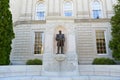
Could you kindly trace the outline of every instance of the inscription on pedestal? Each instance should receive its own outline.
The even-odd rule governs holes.
[[[55,60],[59,62],[61,62],[65,60],[66,58],[67,57],[63,54],[58,54],[56,55],[55,56]]]

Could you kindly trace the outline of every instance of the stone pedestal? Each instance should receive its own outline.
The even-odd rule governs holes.
[[[74,27],[70,26],[72,27],[68,27],[62,28],[61,27],[57,29],[52,28],[47,30],[50,30],[46,32],[45,41],[45,52],[43,56],[43,62],[42,75],[45,76],[77,76],[78,74],[78,61],[76,52],[76,48],[75,37]],[[56,47],[55,37],[54,30],[60,31],[59,30],[60,29],[62,31],[65,36],[65,43],[64,50],[65,48],[64,54],[56,54],[56,49],[55,45]],[[67,28],[66,30],[65,32],[65,28]],[[55,44],[54,46],[51,45]]]
[[[43,62],[44,60],[43,65],[43,70],[42,75],[45,76],[77,76],[78,74],[78,69],[77,56],[76,56],[72,54],[66,55],[68,54],[61,54],[63,55],[59,54],[61,55],[57,54],[58,55],[54,54],[50,54],[45,56],[44,54],[44,57]]]

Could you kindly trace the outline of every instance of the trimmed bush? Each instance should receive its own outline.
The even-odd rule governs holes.
[[[95,58],[92,64],[101,65],[111,65],[116,64],[114,61],[114,60],[107,58]]]
[[[32,59],[34,60],[29,60],[25,63],[28,65],[42,65],[42,60],[38,59]]]

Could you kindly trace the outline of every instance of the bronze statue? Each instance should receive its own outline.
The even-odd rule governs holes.
[[[56,34],[57,47],[57,54],[60,54],[60,50],[61,50],[61,54],[65,54],[63,53],[64,41],[65,41],[64,34],[63,35],[61,30],[60,29],[59,34]]]

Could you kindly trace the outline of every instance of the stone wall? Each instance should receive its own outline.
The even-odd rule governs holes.
[[[42,59],[42,54],[35,55],[34,52],[34,36],[35,38],[34,33],[36,31],[44,31],[45,29],[43,25],[39,25],[35,24],[37,25],[26,24],[28,25],[24,24],[26,25],[19,25],[15,27],[14,26],[15,38],[13,41],[11,54],[10,56],[11,64],[17,64],[15,65],[20,64],[25,64],[27,60],[32,59],[39,58],[37,59]]]
[[[120,80],[120,68],[119,68],[120,66],[114,65],[103,65],[105,66],[101,65],[80,65],[79,68],[79,76],[73,76],[65,77],[67,76],[62,77],[58,76],[54,77],[56,76],[41,76],[42,72],[42,66],[35,66],[37,65],[33,66],[32,65],[30,66],[0,66],[0,80],[44,80],[42,79],[47,80],[60,80],[60,79],[64,80],[68,79],[66,80]]]
[[[10,4],[12,13],[14,15],[13,18],[14,22],[15,22],[19,20],[35,20],[36,10],[36,3],[37,5],[39,0],[10,0]],[[73,2],[73,17],[76,18],[76,17],[80,19],[87,19],[92,18],[92,1],[94,0],[72,0]],[[45,2],[46,10],[46,14],[44,14],[48,17],[49,16],[55,17],[53,16],[60,16],[64,17],[63,9],[64,1],[65,0],[41,0],[41,2]],[[112,4],[113,6],[116,2],[116,0],[99,0],[101,3],[102,4],[103,18],[109,18],[113,15],[113,11]]]
[[[19,76],[17,77],[22,76],[40,76],[41,75],[42,67],[43,66],[0,66],[0,78],[4,77],[16,77]],[[1,80],[2,79],[0,79],[0,80]]]
[[[45,53],[55,54],[56,52],[56,47],[55,34],[57,34],[58,30],[64,28],[63,30],[63,34],[64,32],[65,36],[69,36],[73,31],[75,34],[72,34],[76,41],[74,45],[75,45],[76,48],[74,53],[76,53],[77,53],[79,62],[79,64],[91,64],[94,58],[101,57],[107,57],[112,58],[111,53],[111,52],[108,46],[109,42],[110,38],[111,40],[111,34],[110,36],[111,30],[111,26],[109,22],[109,19],[101,19],[97,20],[89,19],[83,20],[85,19],[78,19],[74,20],[74,19],[67,20],[63,18],[59,18],[58,20],[49,18],[46,22],[38,21],[20,21],[16,23],[14,29],[15,35],[15,39],[13,40],[11,56],[11,63],[14,64],[25,64],[27,60],[36,58],[41,59],[42,59],[43,55],[41,54],[37,54],[39,55],[34,54],[34,37],[35,39],[34,32],[36,31],[40,31],[44,32],[45,36],[44,50],[44,54]],[[106,47],[107,53],[102,55],[97,54],[96,46],[96,42],[95,31],[97,30],[103,30],[105,31]],[[73,41],[73,38],[70,39],[72,40],[68,40],[66,37],[65,46],[65,53],[72,53],[74,52],[68,52],[68,48],[69,50],[69,51],[73,49],[73,45],[72,45],[71,41]],[[67,45],[67,43],[70,43],[70,45]],[[51,46],[51,47],[49,46],[50,44]]]
[[[76,49],[78,56],[79,64],[91,64],[94,59],[94,58],[107,57],[112,58],[111,53],[111,52],[108,45],[109,45],[109,41],[111,37],[111,27],[109,21],[109,19],[103,19],[95,20],[97,21],[90,19],[91,20],[84,19],[86,20],[82,19],[84,20],[80,19],[77,19],[75,24],[76,26],[75,25],[76,33],[76,48],[78,49]],[[106,54],[99,54],[97,53],[96,42],[96,30],[104,30],[105,32],[106,52],[107,50]]]
[[[66,27],[66,30],[64,31],[66,35],[71,33],[69,32],[75,29],[75,33],[77,33],[73,35],[76,36],[76,50],[75,50],[78,56],[79,64],[91,64],[94,58],[99,57],[107,57],[112,58],[111,56],[111,52],[108,46],[109,42],[110,38],[111,40],[111,34],[110,36],[111,31],[111,27],[109,22],[112,15],[113,15],[113,11],[112,4],[113,6],[116,2],[116,0],[98,0],[101,2],[102,6],[103,15],[101,19],[92,19],[92,6],[92,1],[95,1],[93,0],[73,0],[73,16],[69,17],[65,17],[63,11],[64,0],[10,0],[10,8],[12,12],[13,16],[14,28],[15,35],[15,39],[13,40],[12,49],[11,56],[10,54],[11,60],[11,64],[25,64],[27,60],[36,58],[41,59],[42,59],[43,55],[35,55],[34,52],[34,32],[37,31],[41,31],[45,32],[45,36],[48,36],[50,34],[54,35],[51,38],[47,37],[46,39],[50,38],[48,43],[45,43],[44,47],[48,49],[46,51],[45,53],[49,52],[50,53],[55,53],[56,51],[56,49],[54,49],[47,46],[52,44],[54,48],[55,48],[55,43],[54,45],[55,40],[53,41],[52,38],[55,38],[54,37],[56,32],[54,32],[55,28],[59,26]],[[97,30],[105,30],[106,38],[106,44],[107,54],[103,55],[98,55],[96,49],[96,43],[95,31]],[[45,20],[42,21],[38,20],[35,19],[36,15],[36,5],[40,2],[45,2],[46,10],[45,17],[46,15]],[[73,49],[72,44],[69,46],[65,46],[65,50],[70,49],[68,50]],[[71,43],[71,41],[69,39],[67,42]],[[46,32],[46,31],[50,31],[50,32]],[[71,28],[71,29],[68,28],[72,27]],[[67,32],[68,30],[68,34]]]

